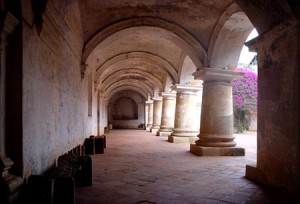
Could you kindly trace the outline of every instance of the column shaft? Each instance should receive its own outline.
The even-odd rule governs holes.
[[[145,130],[148,123],[148,119],[149,109],[149,103],[148,105],[145,101],[145,107],[144,105],[145,109],[144,112],[145,110],[144,114],[145,112],[144,117],[145,123],[144,121],[145,127],[144,126]]]
[[[176,98],[176,94],[174,93],[162,93],[161,95],[163,99],[162,107],[162,111],[161,124],[160,128],[158,132],[158,136],[167,136],[171,134],[174,127],[175,112]]]
[[[146,130],[150,130],[152,126],[153,122],[153,101],[147,101],[148,107],[149,105],[148,116],[148,122],[146,128]]]
[[[232,147],[236,145],[234,141],[233,132],[233,112],[232,89],[232,85],[218,82],[212,82],[210,83],[204,83],[203,86],[202,116],[201,117],[201,130],[199,136],[200,139],[195,143],[200,146],[217,147]]]
[[[193,143],[197,138],[199,131],[197,128],[198,125],[196,117],[200,117],[200,113],[197,112],[197,93],[201,88],[200,86],[186,85],[175,85],[174,88],[177,92],[176,101],[175,120],[174,127],[173,131],[171,135],[168,139],[169,142],[180,143],[184,142],[185,143]]]
[[[153,98],[153,124],[151,130],[151,132],[155,132],[156,133],[160,127],[161,123],[162,107],[162,99],[160,98]]]

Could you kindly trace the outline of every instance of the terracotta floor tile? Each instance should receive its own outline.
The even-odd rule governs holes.
[[[111,204],[115,203],[126,204],[132,204],[136,203],[147,204],[151,203],[162,204],[166,203],[171,204],[195,204],[224,203],[261,203],[274,201],[274,198],[283,201],[286,197],[275,192],[271,189],[256,184],[244,177],[246,164],[255,162],[256,156],[256,136],[254,132],[241,135],[236,135],[236,140],[239,146],[246,147],[246,156],[242,157],[202,157],[196,156],[190,153],[188,144],[176,144],[167,142],[167,138],[161,137],[157,137],[152,133],[142,130],[113,130],[106,134],[107,143],[107,147],[104,154],[92,155],[93,167],[93,187],[88,187],[76,188],[75,196],[76,204]],[[275,193],[278,197],[273,197]]]

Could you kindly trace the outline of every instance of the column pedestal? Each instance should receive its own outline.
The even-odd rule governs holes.
[[[1,175],[0,180],[0,201],[3,201],[3,203],[11,203],[15,202],[20,192],[20,189],[24,181],[21,177],[15,176],[9,173],[9,169],[13,166],[13,161],[6,157],[0,155],[0,171]]]
[[[208,68],[204,68],[201,70],[194,73],[195,78],[200,79],[204,81],[203,86],[202,111],[201,116],[200,134],[198,135],[199,139],[195,143],[190,145],[190,152],[200,156],[244,156],[245,152],[244,148],[236,147],[236,143],[234,142],[233,129],[233,112],[232,89],[231,81],[242,76],[242,73],[220,69]]]
[[[177,93],[176,100],[175,122],[174,127],[172,134],[168,137],[168,141],[174,143],[194,143],[194,141],[198,139],[197,136],[199,133],[196,122],[200,120],[195,119],[195,117],[200,117],[200,113],[197,112],[197,92],[201,91],[201,86],[191,85],[185,85],[177,84],[172,87]]]
[[[176,93],[168,93],[163,92],[161,95],[163,99],[162,109],[161,124],[159,131],[157,132],[157,136],[168,136],[172,133],[174,126],[175,113],[176,97]]]

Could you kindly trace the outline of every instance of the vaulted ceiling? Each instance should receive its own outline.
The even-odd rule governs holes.
[[[151,0],[147,1],[141,0],[113,0],[109,1],[103,0],[80,1],[81,18],[83,29],[84,49],[83,47],[82,63],[88,65],[95,73],[94,81],[97,88],[108,95],[112,92],[143,89],[139,93],[154,96],[160,91],[169,90],[172,84],[181,83],[188,83],[193,79],[192,73],[204,67],[222,68],[228,66],[234,66],[237,62],[242,45],[253,27],[249,20],[238,5],[231,0],[208,0],[204,1],[194,0]]]

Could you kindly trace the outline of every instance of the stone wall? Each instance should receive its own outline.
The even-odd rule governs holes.
[[[88,117],[88,96],[87,88],[88,86],[87,77],[81,79],[81,69],[80,64],[82,45],[82,29],[80,15],[77,1],[72,1],[67,10],[63,13],[57,8],[58,4],[48,0],[46,11],[43,14],[43,20],[42,29],[39,33],[35,27],[30,27],[27,23],[23,22],[23,127],[23,149],[24,177],[33,174],[39,174],[46,170],[53,164],[57,157],[83,142],[84,138],[96,132],[96,127],[92,127],[95,122],[96,112],[96,97],[93,97],[93,112],[92,117]]]

